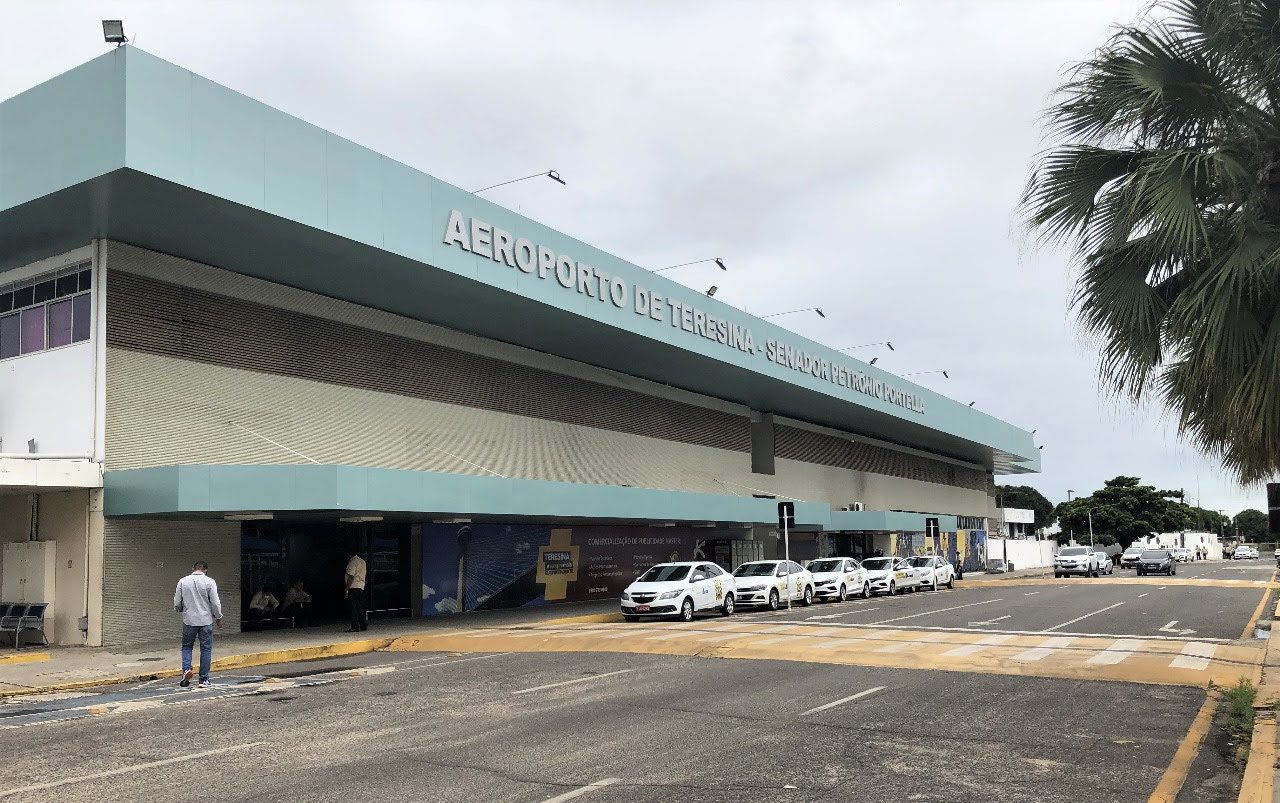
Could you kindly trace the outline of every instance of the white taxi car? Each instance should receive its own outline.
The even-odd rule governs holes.
[[[909,564],[920,571],[920,577],[919,584],[921,588],[926,588],[937,591],[940,586],[945,586],[949,589],[954,589],[955,572],[954,567],[943,557],[936,555],[924,555],[907,558]]]
[[[869,558],[862,561],[862,567],[866,572],[872,594],[886,594],[890,596],[910,590],[915,591],[921,583],[921,572],[904,558],[890,557]]]
[[[812,573],[816,599],[844,601],[851,596],[861,596],[866,599],[871,596],[870,586],[865,571],[856,559],[834,557],[809,561],[805,567]]]
[[[732,572],[736,583],[736,603],[740,606],[764,606],[777,611],[788,598],[811,606],[815,592],[812,574],[794,561],[777,560],[743,563]]]
[[[678,562],[654,565],[623,591],[621,598],[621,610],[626,621],[635,621],[644,616],[676,616],[685,621],[691,621],[696,613],[715,612],[727,617],[734,612],[736,599],[736,585],[733,577],[714,564],[707,562]]]

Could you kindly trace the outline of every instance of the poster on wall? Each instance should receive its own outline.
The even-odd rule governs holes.
[[[423,615],[615,597],[640,574],[655,563],[684,560],[715,560],[711,545],[717,536],[707,529],[499,524],[474,524],[453,525],[435,524],[422,526],[423,562]]]

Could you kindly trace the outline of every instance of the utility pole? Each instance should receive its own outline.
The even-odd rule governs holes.
[[[1090,507],[1088,510],[1089,533],[1090,539],[1090,544],[1091,548],[1094,547],[1094,537],[1092,519],[1092,511]]]

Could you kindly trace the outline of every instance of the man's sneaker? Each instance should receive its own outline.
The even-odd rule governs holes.
[[[193,669],[186,669],[182,674],[179,686],[184,687],[184,688],[189,686],[193,675]]]
[[[209,681],[200,681],[197,685],[196,689],[205,689],[210,688],[211,685]]]

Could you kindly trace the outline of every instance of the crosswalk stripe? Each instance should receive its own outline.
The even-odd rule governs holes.
[[[690,635],[696,635],[696,631],[675,631],[649,637],[645,640],[669,640],[684,637]]]
[[[1070,637],[1055,637],[1045,639],[1039,647],[1026,650],[1015,655],[1012,659],[1022,662],[1033,662],[1041,660],[1076,640]]]
[[[919,646],[918,642],[906,641],[894,641],[872,651],[878,653],[892,653],[899,652]]]
[[[1172,668],[1203,670],[1207,668],[1217,649],[1217,645],[1197,643],[1189,643],[1182,649],[1182,654],[1172,660],[1169,665]]]
[[[617,639],[664,631],[659,631],[652,629],[631,629],[619,632],[601,636],[600,639]]]
[[[1145,645],[1143,641],[1130,639],[1118,639],[1105,650],[1089,658],[1085,663],[1096,665],[1112,665],[1120,663],[1135,653],[1141,651]]]
[[[982,639],[975,643],[961,646],[944,652],[941,654],[946,657],[959,657],[968,656],[978,652],[987,647],[1002,644],[1011,640],[1015,637],[1011,635],[994,635]]]
[[[794,635],[780,635],[774,637],[751,641],[749,645],[758,647],[772,644],[782,642],[794,640],[801,638],[800,636]]]

